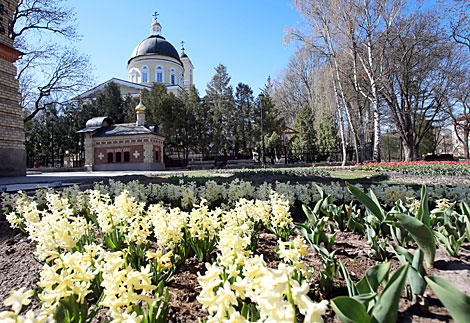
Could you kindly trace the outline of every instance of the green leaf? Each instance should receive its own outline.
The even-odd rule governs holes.
[[[344,264],[341,260],[339,260],[341,271],[346,283],[348,289],[348,293],[351,297],[356,295],[357,293],[357,291],[351,278],[347,269]]]
[[[415,295],[423,295],[425,291],[427,284],[423,277],[427,274],[423,265],[424,253],[419,249],[417,249],[414,254],[410,270],[408,274],[409,279],[412,292]]]
[[[345,296],[339,296],[331,300],[331,306],[341,322],[346,323],[366,323],[370,322],[370,318],[366,311],[366,308],[358,301],[353,298]]]
[[[312,223],[316,222],[315,219],[312,209],[308,206],[306,205],[302,205],[302,208],[308,219],[310,223]],[[316,207],[315,205],[315,210],[319,209],[321,202],[322,201],[318,201]]]
[[[112,240],[109,236],[105,236],[104,238],[107,245],[113,250],[117,249],[116,248],[116,246]]]
[[[430,214],[429,209],[428,198],[427,189],[425,185],[423,185],[421,191],[421,201],[420,206],[418,210],[417,218],[421,221],[427,226],[430,227]]]
[[[53,317],[56,322],[64,322],[65,320],[65,312],[63,306],[56,306],[56,308],[54,312]]]
[[[408,273],[408,278],[412,293],[414,299],[416,295],[423,295],[424,292],[427,285],[424,279],[424,275],[426,275],[426,272],[424,268],[423,263],[424,256],[423,252],[419,249],[415,251],[414,255],[406,249],[399,246],[393,246],[394,249],[402,265],[409,263],[411,266]]]
[[[373,293],[375,292],[370,285],[368,281],[366,276],[364,276],[355,286],[357,290],[360,295],[364,294],[368,294]]]
[[[377,202],[373,200],[355,186],[349,185],[348,188],[351,193],[363,204],[364,204],[369,211],[377,217],[380,221],[384,221],[384,217],[383,212],[380,206]]]
[[[408,269],[408,265],[404,265],[398,268],[387,283],[384,289],[380,295],[375,306],[372,311],[372,322],[389,323],[395,323],[397,315],[399,302],[401,297],[406,281]]]
[[[397,257],[402,265],[409,263],[411,264],[413,261],[413,254],[406,249],[400,246],[394,245],[393,248],[397,256]]]
[[[323,189],[318,185],[316,183],[315,186],[320,195],[320,198],[323,199],[325,194],[324,193]]]
[[[439,277],[432,277],[426,276],[425,278],[427,282],[437,296],[444,305],[456,323],[465,323],[469,321],[470,315],[470,298],[450,283],[444,279]]]
[[[462,211],[465,217],[466,226],[467,240],[470,241],[470,208],[463,200],[460,205]]]
[[[377,292],[379,286],[382,282],[388,278],[390,267],[391,266],[389,262],[386,263],[378,264],[374,266],[369,268],[366,273],[366,276],[369,284],[374,292]]]
[[[436,248],[436,243],[432,231],[424,223],[417,219],[413,217],[403,214],[397,214],[396,217],[404,228],[408,231],[418,245],[420,249],[424,252],[424,258],[429,268],[433,265],[435,256]]]

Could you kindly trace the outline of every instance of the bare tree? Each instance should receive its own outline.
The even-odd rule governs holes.
[[[386,54],[384,58],[384,75],[381,95],[389,109],[390,116],[394,123],[403,144],[406,160],[417,159],[418,149],[421,141],[432,126],[434,120],[439,119],[450,93],[451,87],[463,63],[455,45],[446,39],[440,30],[438,22],[433,13],[418,13],[401,20],[395,28],[395,32],[387,34]]]
[[[443,20],[448,22],[448,29],[453,40],[457,43],[465,47],[470,51],[470,2],[467,0],[443,0],[439,1],[441,5],[443,13]]]
[[[90,84],[90,64],[87,56],[78,54],[75,50],[66,49],[57,56],[51,61],[43,73],[44,83],[37,88],[32,108],[28,115],[24,118],[24,122],[27,122],[34,118],[40,111],[44,110],[46,106],[44,101],[52,95],[58,96],[62,96],[75,93],[82,90]]]
[[[75,12],[69,8],[64,0],[19,0],[18,4],[9,25],[9,35],[16,47],[24,53],[17,66],[18,72],[17,77],[19,81],[22,98],[20,103],[23,108],[25,116],[24,121],[27,122],[34,118],[39,112],[45,109],[45,101],[49,102],[51,97],[58,98],[65,101],[66,96],[82,90],[91,83],[89,58],[80,54],[68,45],[58,47],[57,42],[68,42],[77,40],[79,37],[76,31],[75,22]],[[58,35],[62,39],[56,39]]]
[[[324,62],[318,52],[301,47],[296,52],[294,56],[289,61],[287,68],[283,70],[279,78],[275,81],[273,94],[273,98],[279,113],[290,126],[299,112],[304,106],[309,106],[313,109],[313,101],[316,94],[315,85],[318,81],[320,74],[324,66]]]
[[[470,86],[469,71],[465,70],[461,77],[457,79],[452,88],[452,94],[447,106],[447,115],[451,117],[454,133],[458,141],[461,143],[464,150],[465,159],[470,159],[469,143],[470,131]]]
[[[62,35],[69,39],[78,37],[74,24],[75,22],[75,15],[73,10],[65,6],[63,0],[19,0],[18,4],[9,25],[9,36],[15,42],[15,46],[21,49],[29,49],[24,41],[24,37],[27,33],[35,31],[48,32]]]
[[[319,0],[315,1],[297,0],[295,2],[297,9],[303,17],[306,24],[310,28],[306,33],[301,30],[290,28],[286,37],[288,41],[292,38],[302,42],[306,48],[314,48],[320,52],[326,57],[332,73],[332,86],[337,97],[336,102],[338,121],[343,154],[343,166],[346,161],[346,141],[344,131],[344,124],[343,113],[346,115],[352,136],[355,151],[356,161],[359,162],[358,132],[355,125],[352,120],[351,110],[351,106],[346,97],[343,84],[344,80],[341,77],[339,58],[339,52],[341,51],[340,42],[341,38],[339,17],[338,13],[340,4],[339,1],[331,0]]]
[[[342,33],[345,37],[345,47],[350,57],[353,76],[353,86],[358,104],[360,101],[357,95],[361,95],[369,101],[372,107],[373,129],[373,159],[379,162],[380,158],[381,137],[380,126],[380,107],[379,96],[380,80],[383,69],[383,47],[380,42],[379,34],[387,34],[398,16],[404,4],[405,0],[365,0],[359,1],[343,0],[341,6],[339,6],[341,19]],[[364,137],[363,132],[359,136]],[[362,138],[360,142],[365,142]]]

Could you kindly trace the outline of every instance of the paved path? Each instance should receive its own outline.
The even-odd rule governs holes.
[[[179,170],[174,170],[172,171],[112,171],[100,172],[96,171],[92,172],[45,172],[43,173],[34,171],[32,172],[28,172],[26,176],[10,177],[0,177],[0,191],[3,190],[8,192],[22,190],[30,190],[35,189],[39,186],[41,187],[48,186],[55,187],[75,184],[79,184],[84,181],[89,181],[91,179],[98,181],[109,178],[127,176],[149,176],[174,175],[188,173],[193,171]]]

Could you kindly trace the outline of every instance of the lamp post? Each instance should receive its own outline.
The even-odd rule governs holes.
[[[388,158],[388,162],[390,162],[391,158],[390,140],[390,138],[389,131],[391,126],[387,125],[383,128],[385,128],[387,136],[387,142]]]
[[[263,107],[264,95],[265,94],[261,93],[259,95],[259,101],[261,113],[261,133],[262,151],[262,168],[265,168],[265,143],[264,139],[263,122]]]
[[[49,108],[46,112],[46,116],[49,121],[50,121],[51,129],[50,128],[51,136],[51,153],[52,165],[53,169],[55,167],[54,144],[54,118],[58,116],[57,115],[56,107],[55,103],[47,103],[44,105],[48,108]]]

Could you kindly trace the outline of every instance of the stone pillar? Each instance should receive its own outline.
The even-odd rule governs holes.
[[[0,176],[22,176],[26,175],[26,155],[24,143],[25,138],[24,131],[24,124],[21,113],[19,88],[19,84],[16,78],[17,70],[13,64],[22,53],[13,48],[13,43],[8,34],[8,24],[11,18],[19,0],[0,0]]]
[[[136,110],[136,120],[137,118],[136,125],[139,126],[144,126],[145,124],[145,110]]]
[[[144,144],[144,163],[152,163],[154,162],[153,155],[153,146],[151,143],[148,143]]]
[[[84,141],[85,155],[85,166],[86,170],[91,171],[93,170],[94,160],[94,149],[93,144],[92,133],[85,133]]]

